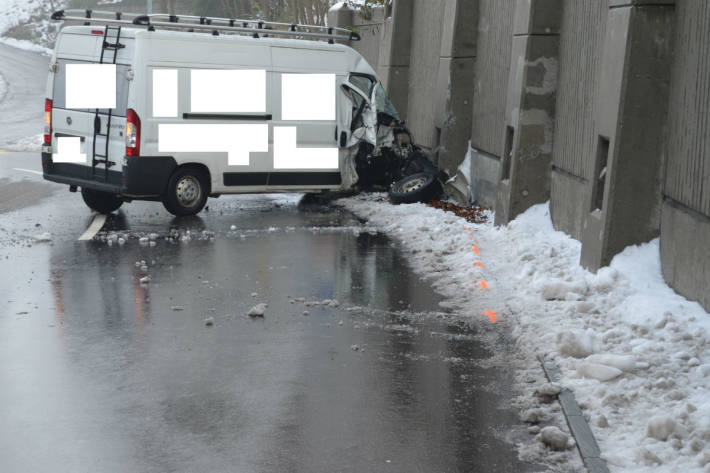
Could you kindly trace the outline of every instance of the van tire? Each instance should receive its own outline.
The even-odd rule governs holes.
[[[394,204],[411,203],[422,202],[426,204],[441,194],[441,186],[437,178],[436,174],[429,172],[422,172],[406,176],[393,184],[389,192],[390,201]]]
[[[99,191],[82,187],[81,191],[82,197],[85,203],[90,209],[103,214],[108,214],[120,208],[123,203],[123,200],[115,194]]]
[[[195,215],[201,211],[205,205],[210,191],[209,186],[209,179],[204,171],[196,167],[187,166],[178,168],[169,179],[165,193],[162,197],[162,201],[165,208],[172,214],[179,217]]]

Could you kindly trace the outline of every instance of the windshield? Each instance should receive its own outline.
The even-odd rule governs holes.
[[[375,95],[376,103],[376,108],[378,112],[384,113],[390,116],[395,119],[397,123],[401,123],[400,117],[396,109],[390,100],[388,96],[381,83],[377,83]]]

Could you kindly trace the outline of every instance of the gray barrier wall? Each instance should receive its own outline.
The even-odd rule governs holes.
[[[710,3],[702,0],[686,0],[677,3],[674,54],[672,59],[667,142],[665,149],[666,164],[663,189],[664,199],[661,215],[661,252],[664,277],[680,293],[692,299],[699,300],[706,308],[710,308],[710,59]]]
[[[367,35],[364,42],[352,44],[372,62],[419,143],[433,151],[440,168],[452,174],[464,158],[470,139],[472,163],[471,200],[496,209],[496,224],[505,224],[533,204],[549,200],[554,227],[582,241],[581,263],[592,271],[604,266],[624,247],[648,241],[660,234],[663,274],[667,281],[681,293],[710,307],[710,43],[710,2],[700,0],[612,0],[393,0],[391,15],[383,9],[367,23],[353,13],[351,23]],[[328,19],[348,26],[333,15]]]

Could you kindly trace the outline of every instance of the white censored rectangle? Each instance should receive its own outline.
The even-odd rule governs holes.
[[[247,112],[262,113],[266,112],[266,70],[227,70],[205,69],[192,69],[191,74],[191,112],[199,113],[224,112]]]
[[[81,141],[80,137],[57,137],[57,153],[54,153],[52,158],[54,163],[74,163],[87,164],[87,155],[81,153]]]
[[[268,124],[159,124],[159,152],[228,152],[228,165],[249,165],[249,152],[268,152]]]
[[[296,127],[274,127],[274,169],[339,169],[339,155],[338,148],[297,148],[297,131]]]
[[[153,92],[153,117],[161,117],[168,118],[177,117],[178,113],[178,71],[175,69],[153,69],[152,77],[153,81],[152,94]]]
[[[112,109],[116,107],[116,64],[66,64],[66,107],[72,109],[96,108],[105,109]]]
[[[336,76],[332,74],[282,74],[282,120],[335,120],[336,110]]]

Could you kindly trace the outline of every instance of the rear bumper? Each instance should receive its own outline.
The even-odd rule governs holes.
[[[54,182],[76,186],[133,198],[148,198],[161,196],[166,188],[169,177],[177,166],[176,162],[172,156],[143,156],[126,158],[126,165],[119,171],[110,170],[106,173],[100,165],[93,172],[90,166],[70,163],[53,163],[51,154],[42,152],[43,177],[47,180]]]

